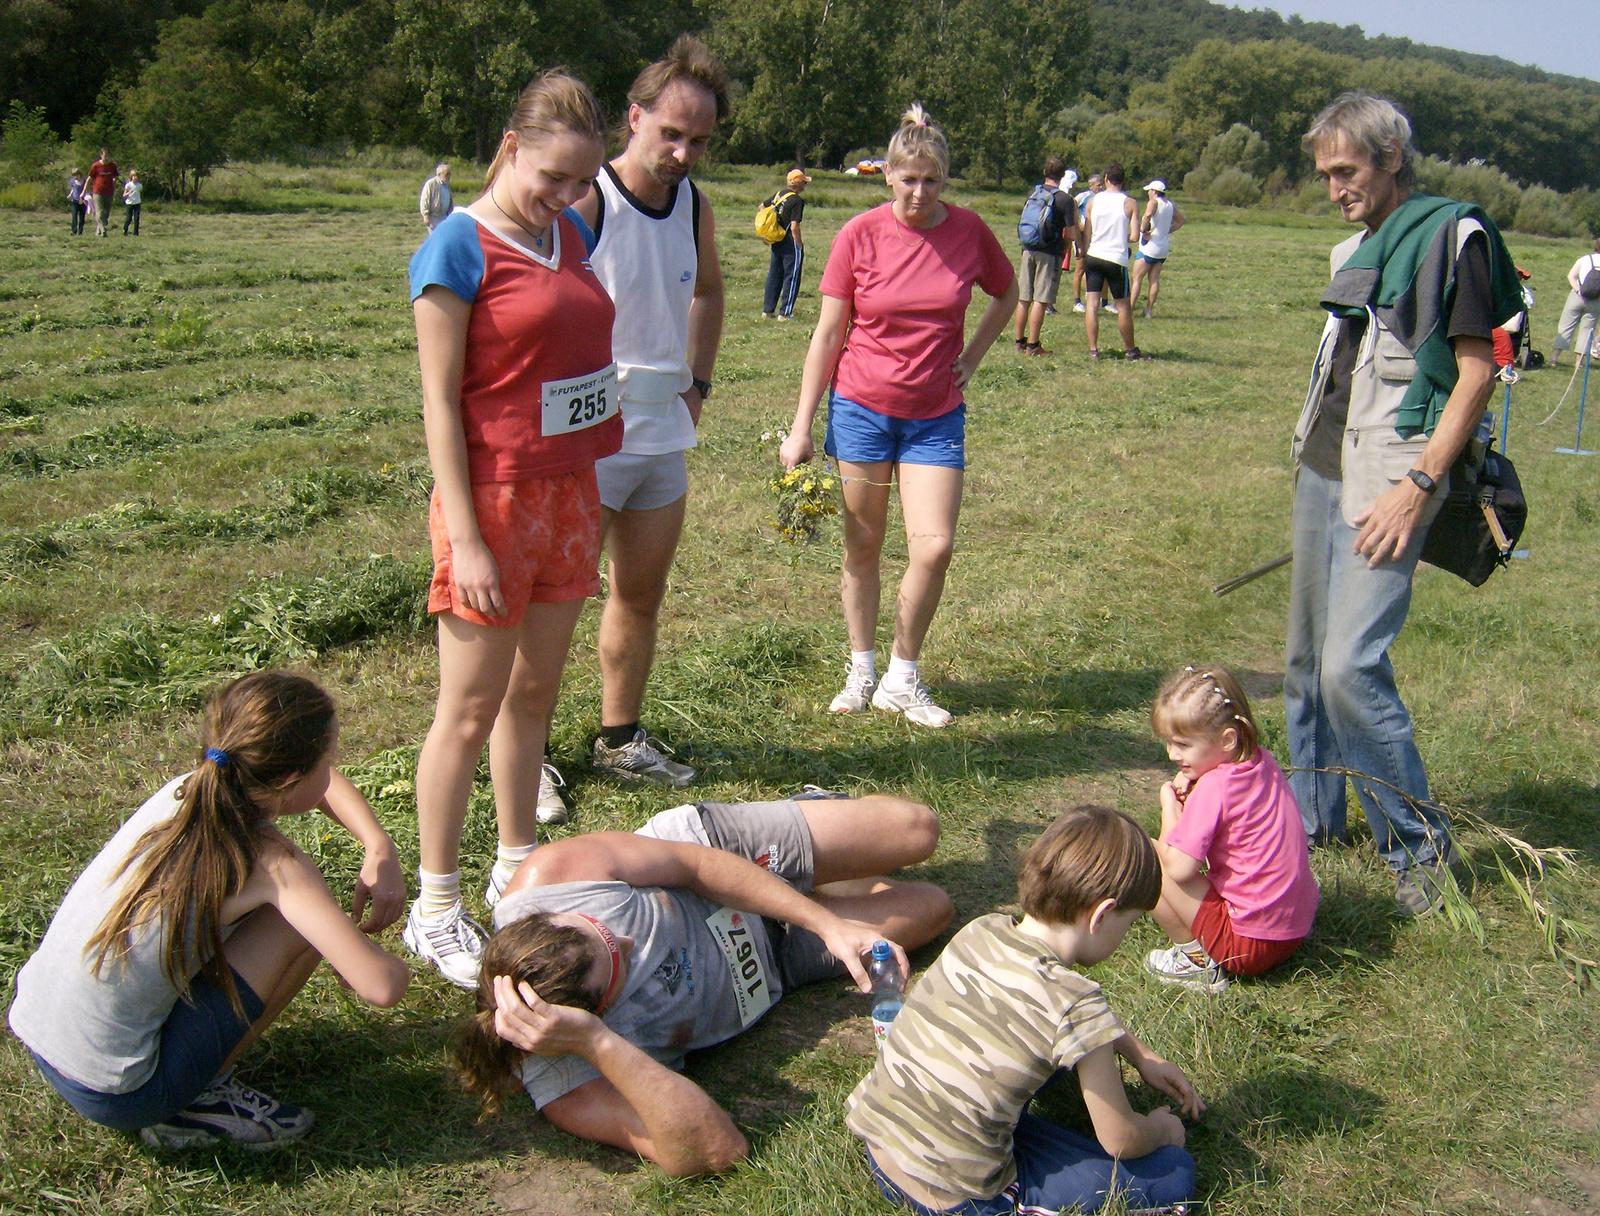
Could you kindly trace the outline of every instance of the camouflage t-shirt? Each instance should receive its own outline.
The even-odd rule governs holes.
[[[1073,1068],[1084,1057],[1125,1033],[1097,984],[1074,972],[1041,941],[1021,932],[1008,915],[991,913],[961,928],[909,995],[873,1071],[854,1089],[847,1102],[847,1126],[877,1151],[886,1152],[905,1173],[939,1190],[978,1199],[992,1198],[1014,1180],[1013,1133],[1019,1118],[1036,1092],[1058,1067]]]

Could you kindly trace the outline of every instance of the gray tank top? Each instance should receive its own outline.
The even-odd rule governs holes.
[[[146,926],[135,934],[123,964],[109,960],[97,977],[83,948],[122,893],[128,875],[109,885],[111,877],[146,831],[177,813],[182,775],[168,783],[127,820],[70,888],[37,950],[16,975],[16,996],[9,1012],[9,1024],[19,1040],[64,1076],[99,1093],[118,1094],[135,1090],[151,1077],[157,1067],[160,1032],[178,997],[161,964],[163,934],[159,926]],[[200,970],[197,957],[190,968],[191,976]]]

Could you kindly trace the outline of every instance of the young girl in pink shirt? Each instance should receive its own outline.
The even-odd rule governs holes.
[[[1287,961],[1312,929],[1320,893],[1310,868],[1307,836],[1296,801],[1277,762],[1260,744],[1246,695],[1232,674],[1219,667],[1204,669],[1189,666],[1161,687],[1151,711],[1151,723],[1180,772],[1161,788],[1162,827],[1156,846],[1163,870],[1162,897],[1152,915],[1176,945],[1149,953],[1144,966],[1161,980],[1217,993],[1228,985],[1228,975],[1251,976]]]

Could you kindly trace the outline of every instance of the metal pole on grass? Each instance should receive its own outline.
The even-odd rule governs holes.
[[[1589,372],[1592,364],[1597,327],[1591,325],[1588,340],[1585,345],[1583,382],[1580,397],[1580,402],[1577,419],[1577,433],[1573,448],[1559,448],[1554,450],[1559,454],[1568,454],[1580,456],[1594,455],[1595,451],[1582,449],[1581,438],[1584,416]]]

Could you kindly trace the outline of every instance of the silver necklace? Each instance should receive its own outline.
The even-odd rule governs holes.
[[[537,233],[508,212],[504,207],[500,205],[493,189],[489,193],[490,200],[502,214],[506,218],[527,234],[542,254],[546,236],[549,231],[548,225],[544,233]]]

